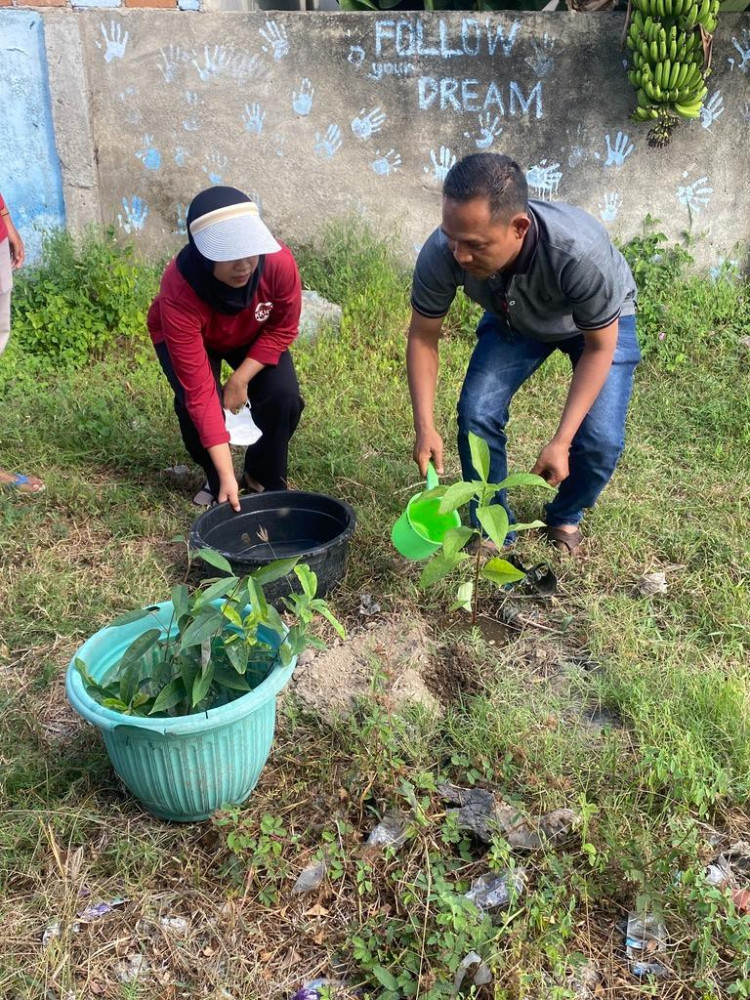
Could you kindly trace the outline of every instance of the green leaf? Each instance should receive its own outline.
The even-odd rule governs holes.
[[[468,581],[461,584],[457,591],[457,599],[451,607],[451,611],[462,610],[472,612],[472,602],[474,587],[473,581]]]
[[[194,607],[194,613],[196,613],[214,600],[225,596],[236,587],[239,581],[236,577],[224,577],[216,581],[204,590],[200,592]]]
[[[178,662],[185,692],[191,691],[196,677],[200,671],[200,664],[197,659],[186,656],[180,656]]]
[[[127,713],[129,706],[118,698],[105,698],[101,703],[103,707],[111,709],[123,713]]]
[[[189,593],[186,585],[182,584],[172,588],[171,594],[171,598],[174,608],[174,612],[175,618],[178,622],[181,617],[188,612]]]
[[[374,975],[383,986],[392,992],[400,993],[400,987],[396,978],[386,969],[380,966],[375,966],[372,970]]]
[[[266,601],[262,586],[252,577],[248,577],[247,582],[248,596],[251,609],[263,618],[267,617],[268,609],[268,605]]]
[[[227,689],[246,693],[252,690],[245,678],[234,671],[223,667],[216,667],[213,680],[222,687]]]
[[[439,510],[440,514],[447,514],[452,512],[467,503],[477,495],[477,492],[480,487],[480,483],[469,483],[461,481],[454,484],[448,488],[440,504]]]
[[[201,548],[193,553],[193,557],[201,559],[212,566],[226,573],[230,576],[234,576],[234,571],[226,558],[211,548]]]
[[[544,522],[540,520],[536,520],[528,523],[514,523],[509,526],[509,531],[514,532],[522,531],[540,528],[545,526]]]
[[[458,553],[453,557],[449,559],[440,551],[428,561],[423,570],[419,582],[419,588],[425,589],[434,584],[452,572],[460,562],[465,561],[469,558],[465,553]]]
[[[89,672],[86,663],[80,658],[76,656],[74,663],[74,667],[80,675],[86,687],[95,690],[105,690],[99,683]]]
[[[468,436],[471,456],[472,464],[477,474],[483,482],[487,482],[490,466],[490,456],[489,447],[486,441],[477,435],[470,432]]]
[[[506,511],[500,504],[492,504],[487,506],[478,507],[476,511],[477,518],[489,537],[499,549],[503,548],[508,529],[509,519]]]
[[[199,645],[206,639],[214,635],[220,628],[224,620],[222,611],[216,608],[210,607],[203,611],[193,621],[182,635],[180,641],[180,648],[185,649],[191,646]]]
[[[551,491],[555,491],[555,487],[550,486],[550,484],[540,476],[530,473],[521,472],[519,473],[513,473],[497,484],[492,484],[493,490],[500,490],[512,488],[519,486],[537,486]]]
[[[449,487],[442,484],[425,491],[419,495],[419,501],[434,499],[441,497],[445,495]]]
[[[153,605],[146,608],[138,609],[125,613],[114,620],[109,627],[119,627],[139,621],[153,612],[158,611],[158,606]]]
[[[221,608],[221,615],[233,625],[240,629],[243,629],[243,623],[241,615],[233,603],[227,602]]]
[[[118,671],[122,671],[128,666],[142,657],[161,637],[161,629],[150,629],[139,636],[130,644],[121,658],[118,665]]]
[[[509,562],[501,558],[492,558],[481,568],[480,575],[484,578],[500,586],[521,580],[525,577],[525,573],[519,570]]]
[[[209,661],[204,672],[195,679],[192,690],[191,699],[191,707],[194,707],[201,702],[206,695],[210,687],[213,680],[215,669],[213,661]]]
[[[159,692],[148,715],[153,715],[159,712],[164,712],[175,706],[185,698],[186,692],[182,678],[176,678]]]
[[[445,535],[443,539],[443,552],[447,558],[451,558],[464,548],[467,543],[475,534],[474,530],[464,526],[450,529]]]
[[[300,557],[277,560],[269,564],[254,571],[251,575],[254,580],[263,587],[268,584],[287,576],[292,572]]]
[[[311,602],[311,608],[317,612],[329,622],[337,633],[342,639],[346,639],[346,631],[343,625],[335,617],[328,606],[324,601],[318,599]]]
[[[248,651],[244,641],[236,641],[238,642],[225,643],[224,648],[227,657],[237,674],[244,675],[247,668],[248,656]]]
[[[317,577],[307,564],[299,564],[294,567],[294,571],[300,581],[305,595],[310,599],[314,598],[317,592]]]

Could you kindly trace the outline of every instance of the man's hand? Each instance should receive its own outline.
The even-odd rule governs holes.
[[[224,386],[223,391],[223,405],[225,409],[235,413],[239,411],[247,403],[247,397],[248,383],[241,378],[237,378],[236,373],[230,377]]]
[[[557,486],[569,476],[569,445],[560,443],[553,439],[542,450],[531,472],[542,477],[552,486]]]
[[[239,489],[236,478],[233,476],[221,479],[220,484],[219,494],[217,498],[218,503],[229,501],[232,507],[236,512],[240,512]]]
[[[435,429],[431,429],[417,432],[413,453],[413,457],[419,468],[421,477],[426,478],[428,461],[432,460],[438,474],[443,475],[443,440]]]
[[[13,269],[18,269],[23,265],[25,257],[25,252],[22,240],[14,225],[10,221],[10,219],[6,219],[6,224],[8,231],[9,246],[11,254],[12,265]]]

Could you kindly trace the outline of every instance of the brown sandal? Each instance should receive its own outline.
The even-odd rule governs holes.
[[[570,555],[576,554],[584,538],[579,530],[572,532],[565,531],[555,526],[546,526],[542,531],[542,536],[548,544],[553,545],[557,550]]]

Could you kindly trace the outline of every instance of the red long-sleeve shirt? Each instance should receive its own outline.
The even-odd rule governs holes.
[[[275,365],[298,334],[301,305],[301,283],[295,260],[290,250],[284,244],[279,252],[268,255],[253,299],[249,307],[233,315],[218,313],[202,300],[181,275],[173,258],[165,270],[159,291],[150,308],[147,321],[150,335],[154,345],[165,341],[177,377],[184,389],[186,406],[205,448],[230,441],[206,349],[220,355],[246,348],[246,356],[264,365]]]
[[[7,238],[9,234],[4,217],[0,214],[0,242]],[[6,211],[7,207],[1,194],[0,195],[0,212]]]

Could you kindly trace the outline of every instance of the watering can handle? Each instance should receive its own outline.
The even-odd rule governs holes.
[[[439,479],[433,463],[429,460],[427,467],[426,485],[428,490],[433,489],[439,485]]]

